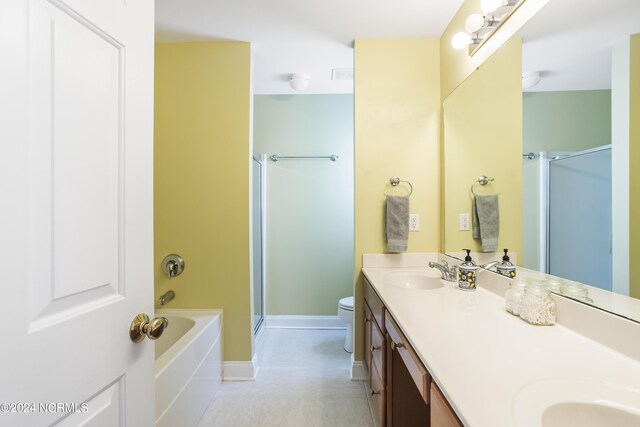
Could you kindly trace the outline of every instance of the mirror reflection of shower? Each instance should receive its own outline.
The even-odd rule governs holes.
[[[576,152],[544,152],[523,154],[523,193],[524,253],[523,266],[542,272],[588,284],[607,290],[612,290],[612,177],[611,144]]]

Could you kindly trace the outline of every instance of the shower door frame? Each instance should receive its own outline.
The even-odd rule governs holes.
[[[258,323],[254,327],[254,335],[257,335],[266,322],[266,238],[266,178],[267,154],[258,154],[252,156],[252,160],[260,165],[260,196],[259,200],[260,226],[260,248],[261,252],[260,257],[261,268],[260,269],[262,278],[261,283],[261,291],[262,295],[261,302],[262,316]]]

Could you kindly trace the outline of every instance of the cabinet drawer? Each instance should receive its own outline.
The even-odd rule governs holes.
[[[370,349],[371,345],[371,340],[372,328],[373,320],[371,311],[368,306],[366,302],[363,304],[364,308],[364,363],[369,373],[371,370],[371,361],[372,357]]]
[[[369,349],[371,356],[373,369],[377,369],[379,374],[381,378],[384,378],[384,358],[385,344],[384,335],[375,322],[371,322],[371,344]]]
[[[430,423],[431,427],[462,427],[463,425],[440,390],[433,381],[431,383],[431,410]]]
[[[390,345],[392,351],[397,351],[400,355],[409,372],[425,403],[428,403],[428,394],[429,380],[427,371],[399,327],[387,311],[385,314],[385,322],[387,334],[391,340]]]
[[[381,330],[385,330],[384,317],[384,308],[383,304],[381,300],[375,291],[372,286],[365,277],[364,280],[364,297],[371,311]]]
[[[371,371],[371,393],[373,414],[376,419],[375,426],[383,426],[385,421],[385,390],[383,385],[382,378],[378,373],[375,367]]]

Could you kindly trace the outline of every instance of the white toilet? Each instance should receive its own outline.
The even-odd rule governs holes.
[[[353,315],[354,307],[354,300],[353,296],[349,296],[351,297],[346,297],[339,300],[338,309],[338,317],[345,321],[347,324],[347,328],[345,341],[344,348],[347,352],[352,353],[353,351],[353,333],[354,313]]]

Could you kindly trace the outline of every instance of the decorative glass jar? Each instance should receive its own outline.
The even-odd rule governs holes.
[[[562,295],[588,303],[593,303],[592,299],[588,297],[588,288],[584,285],[580,283],[576,282],[567,282],[569,281],[563,283],[561,290]]]
[[[524,290],[527,284],[527,280],[520,278],[512,280],[509,284],[509,287],[505,294],[505,310],[514,315],[519,316],[521,309],[521,299],[524,294]]]
[[[551,299],[549,290],[539,283],[530,283],[525,286],[524,293],[521,300],[520,313],[520,317],[527,322],[534,325],[551,325],[555,324],[556,316],[555,302]]]

